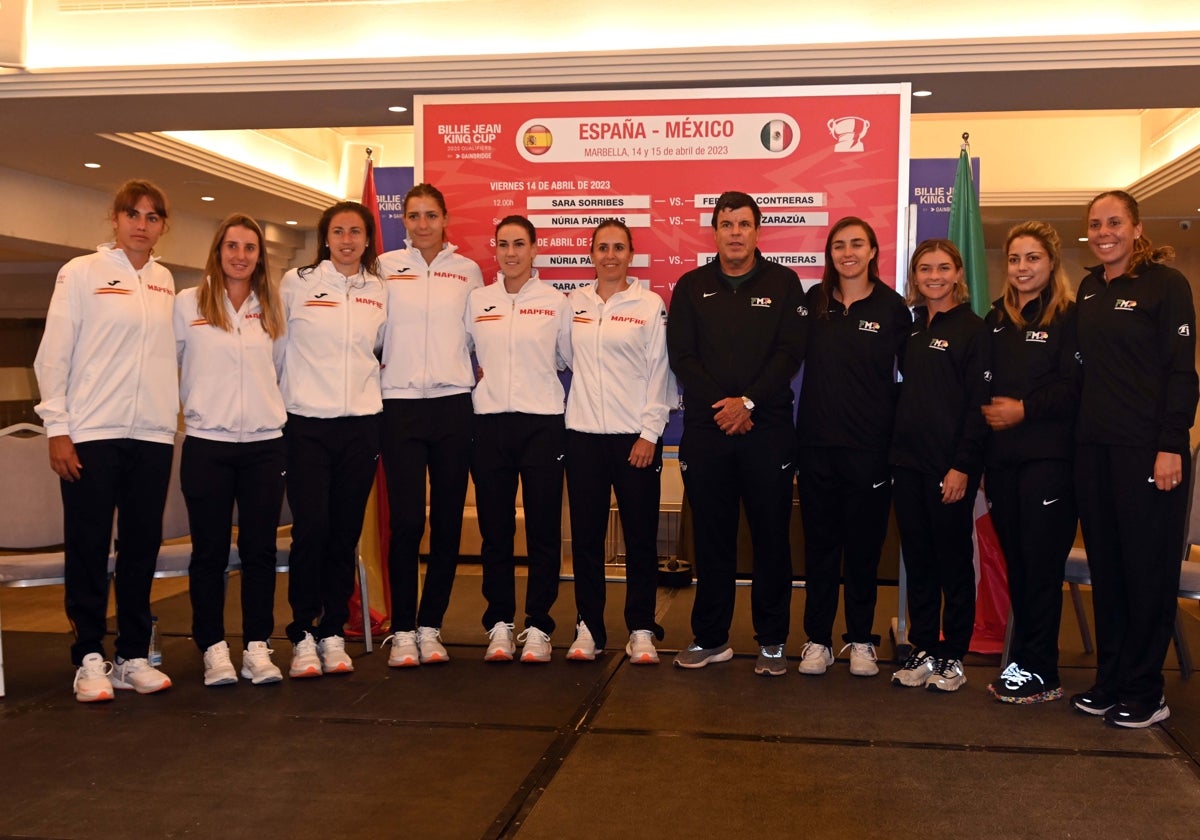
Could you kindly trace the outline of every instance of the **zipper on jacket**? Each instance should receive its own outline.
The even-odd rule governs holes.
[[[428,398],[428,391],[430,384],[429,366],[430,350],[429,343],[432,288],[433,276],[432,265],[426,265],[425,291],[424,326],[423,345],[424,349],[423,360],[423,367],[420,388],[422,398]]]
[[[134,272],[136,279],[141,312],[141,329],[140,346],[138,355],[136,383],[133,410],[127,436],[132,437],[137,425],[140,408],[140,398],[149,326],[147,308],[147,292],[140,272],[133,268],[130,262],[129,266]],[[125,256],[127,262],[129,257]]]
[[[516,297],[511,297],[509,301],[511,309],[510,316],[508,320],[508,351],[509,367],[506,386],[505,410],[509,412],[513,410],[512,392],[513,388],[513,375],[517,361],[514,356],[515,348],[515,322],[517,310],[517,299],[520,295],[520,291]]]
[[[346,287],[345,294],[346,300],[345,311],[343,319],[344,331],[343,335],[345,351],[343,355],[343,378],[344,406],[341,416],[349,416],[350,396],[350,389],[349,376],[352,350],[351,339],[351,302],[352,288],[348,278],[342,276]]]
[[[605,408],[606,385],[604,378],[602,331],[606,320],[607,308],[606,302],[601,301],[598,314],[595,347],[595,355],[597,364],[599,391],[600,427],[602,432],[607,433],[608,427]]]

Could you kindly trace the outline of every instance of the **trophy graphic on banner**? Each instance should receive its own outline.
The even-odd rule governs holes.
[[[863,118],[855,116],[845,116],[845,117],[830,119],[827,124],[829,132],[836,142],[834,152],[860,152],[864,150],[862,140],[869,130],[870,122]]]

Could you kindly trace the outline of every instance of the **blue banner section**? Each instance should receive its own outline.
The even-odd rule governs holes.
[[[414,184],[414,167],[376,167],[373,172],[378,200],[383,247],[385,251],[398,249],[403,247],[406,234],[403,218],[403,198]]]
[[[911,202],[918,207],[916,225],[916,241],[920,242],[926,239],[947,237],[952,197],[958,158],[940,159],[911,159],[910,164],[910,182]],[[980,195],[980,159],[974,156],[971,160],[972,176],[976,195]]]

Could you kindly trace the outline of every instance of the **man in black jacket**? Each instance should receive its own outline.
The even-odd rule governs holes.
[[[791,381],[803,361],[807,337],[807,311],[801,284],[792,270],[764,258],[756,246],[762,213],[752,197],[742,192],[726,192],[717,199],[712,218],[718,259],[683,275],[674,290],[668,319],[667,338],[671,365],[684,391],[684,429],[679,454],[685,489],[693,514],[697,588],[691,620],[695,641],[674,660],[678,667],[697,668],[733,658],[728,636],[734,610],[739,502],[745,505],[753,546],[752,615],[760,650],[755,673],[774,675],[786,673],[784,648],[790,623],[791,569],[789,534],[795,451]]]

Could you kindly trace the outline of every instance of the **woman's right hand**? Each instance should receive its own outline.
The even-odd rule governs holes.
[[[82,466],[77,455],[73,442],[68,435],[57,435],[49,437],[49,456],[51,469],[65,481],[77,481],[81,476]]]

